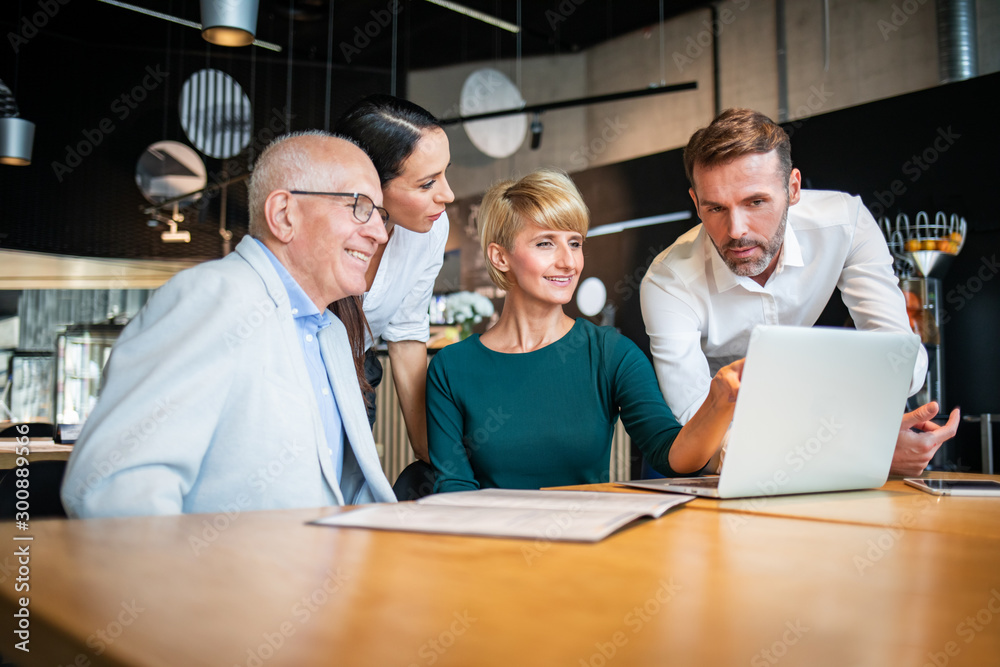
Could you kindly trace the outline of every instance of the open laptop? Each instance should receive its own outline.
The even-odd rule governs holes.
[[[735,498],[876,488],[886,483],[920,341],[915,335],[821,327],[759,326],[752,332],[722,471],[719,477],[675,478],[621,482],[625,486],[721,498]]]

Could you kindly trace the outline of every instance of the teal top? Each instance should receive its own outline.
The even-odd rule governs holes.
[[[612,431],[620,414],[627,431],[652,466],[663,474],[674,475],[667,462],[668,451],[681,427],[662,398],[652,366],[634,343],[610,327],[598,327],[580,318],[566,335],[552,344],[528,353],[499,353],[484,346],[476,335],[438,351],[429,367],[427,381],[427,422],[430,459],[437,472],[435,493],[485,488],[537,489],[541,487],[608,482]]]

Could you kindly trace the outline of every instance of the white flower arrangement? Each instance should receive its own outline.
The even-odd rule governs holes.
[[[462,291],[447,295],[445,305],[444,314],[447,321],[460,324],[469,323],[480,323],[484,317],[489,317],[493,315],[494,309],[490,300],[479,294],[466,291]]]

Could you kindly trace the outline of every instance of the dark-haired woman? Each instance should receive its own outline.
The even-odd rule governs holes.
[[[374,256],[367,273],[368,288],[362,304],[372,332],[371,348],[379,337],[387,343],[393,378],[411,445],[418,459],[428,461],[425,412],[426,342],[429,337],[428,307],[435,281],[442,265],[449,228],[445,205],[455,200],[444,173],[450,162],[449,141],[442,127],[433,115],[413,103],[387,95],[373,95],[363,99],[348,110],[336,124],[335,132],[358,143],[372,159],[381,180],[384,208],[390,213],[387,228],[389,239]],[[370,382],[376,385],[381,377],[381,368],[370,348],[366,364]],[[368,415],[374,421],[374,409]]]

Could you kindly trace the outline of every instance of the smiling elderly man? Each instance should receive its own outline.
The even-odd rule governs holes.
[[[706,401],[710,381],[718,369],[746,355],[752,329],[756,324],[813,326],[837,288],[859,330],[910,333],[903,297],[892,270],[892,259],[878,226],[859,198],[839,192],[802,190],[800,171],[792,167],[789,135],[764,115],[748,109],[728,109],[692,136],[684,152],[685,167],[691,186],[689,192],[701,222],[654,259],[641,285],[641,307],[663,397],[682,424]],[[956,408],[943,428],[930,421],[939,411],[933,401],[903,416],[891,470],[895,474],[919,475],[942,442],[954,435],[960,417]],[[921,345],[910,388],[911,396],[922,387],[927,366],[926,352]],[[721,443],[706,443],[706,457],[717,455]]]
[[[395,500],[391,488],[381,471],[360,391],[358,372],[364,333],[355,296],[365,292],[365,271],[377,246],[387,241],[379,177],[367,156],[355,144],[315,131],[280,137],[260,155],[249,186],[250,233],[230,256],[183,271],[158,290],[115,344],[106,369],[106,385],[70,459],[62,491],[63,503],[71,517],[142,515],[310,507]]]

